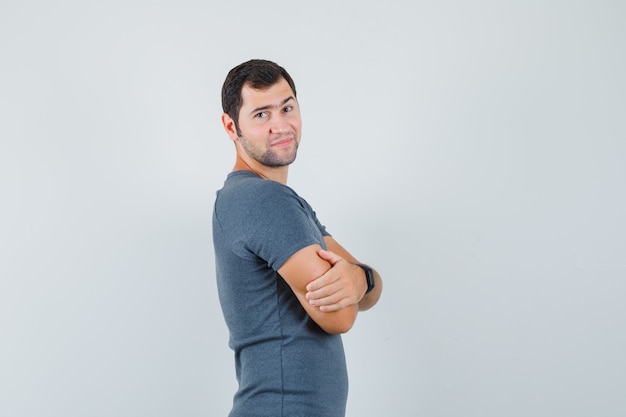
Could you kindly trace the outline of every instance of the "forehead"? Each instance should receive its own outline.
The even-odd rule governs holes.
[[[243,87],[241,93],[242,103],[242,107],[251,107],[255,108],[261,106],[269,106],[278,105],[286,99],[292,97],[295,99],[294,93],[288,83],[283,77],[277,82],[268,88],[258,89],[251,87],[247,82]]]

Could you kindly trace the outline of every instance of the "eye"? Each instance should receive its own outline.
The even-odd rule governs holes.
[[[293,111],[293,106],[288,106],[284,107],[283,111],[287,113]]]
[[[260,112],[256,114],[253,116],[256,118],[262,119],[263,118],[267,118],[268,115],[267,112]]]

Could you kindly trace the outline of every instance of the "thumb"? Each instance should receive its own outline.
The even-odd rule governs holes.
[[[336,264],[336,263],[342,259],[341,257],[332,252],[328,250],[326,250],[322,249],[318,251],[318,255],[323,259],[327,261],[332,265]]]

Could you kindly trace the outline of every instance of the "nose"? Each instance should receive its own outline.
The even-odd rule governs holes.
[[[275,120],[271,127],[271,132],[274,133],[280,134],[281,133],[285,133],[289,131],[289,126],[285,121],[281,120]]]

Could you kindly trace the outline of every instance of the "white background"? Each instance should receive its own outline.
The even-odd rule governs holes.
[[[226,416],[235,387],[233,359],[216,294],[210,222],[214,195],[234,162],[234,148],[221,128],[220,88],[228,69],[250,58],[268,58],[284,66],[296,80],[304,123],[303,143],[289,183],[311,203],[332,234],[358,258],[377,267],[386,284],[378,307],[360,315],[353,330],[344,337],[351,381],[348,416],[493,417],[538,416],[624,416],[626,412],[626,220],[626,3],[619,1],[322,1],[301,3],[236,1],[8,1],[0,4],[0,416],[13,417]]]

